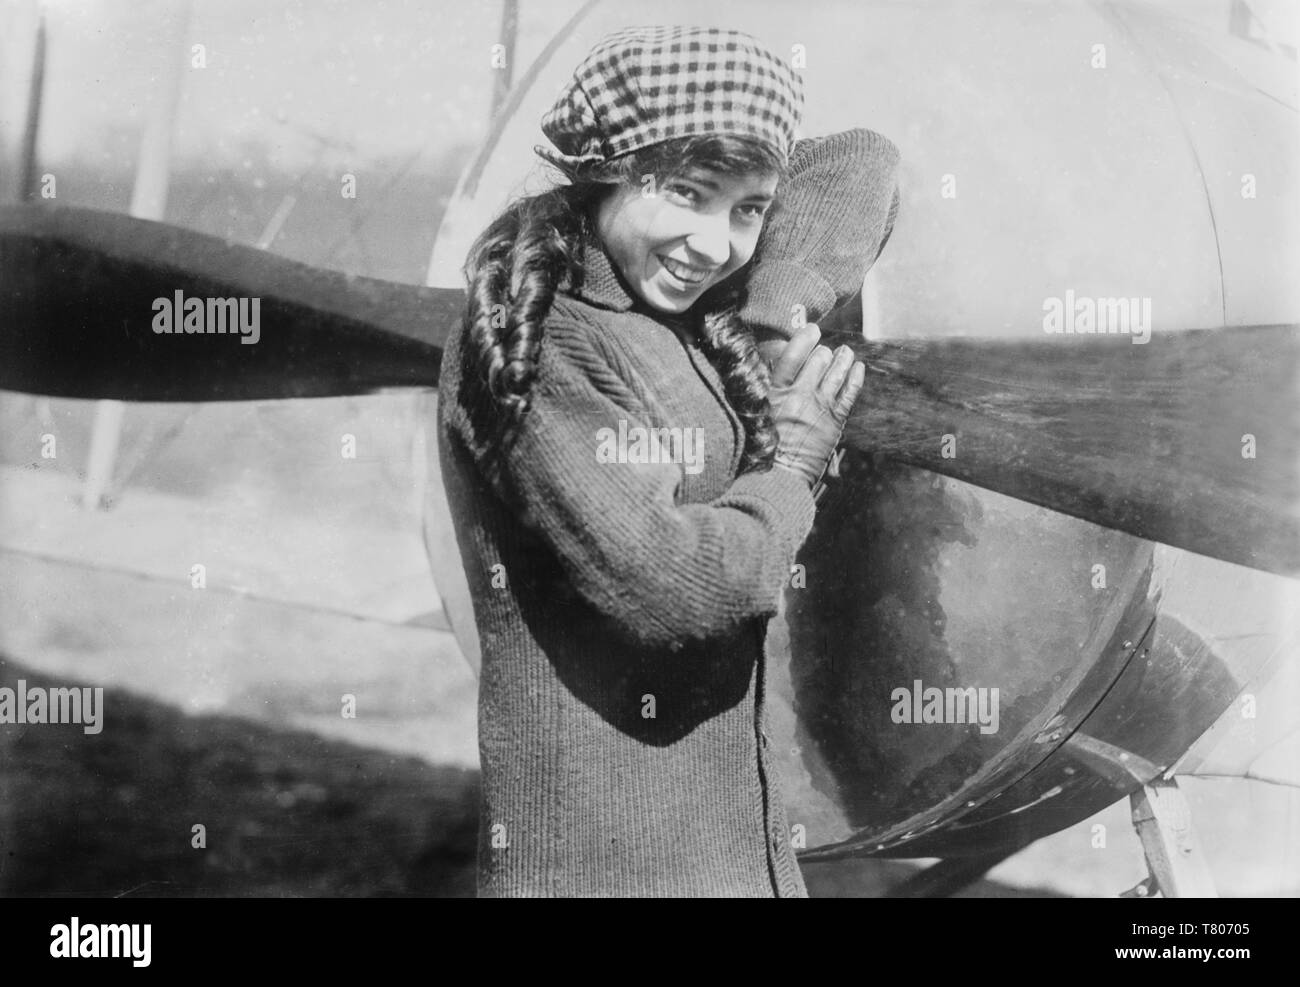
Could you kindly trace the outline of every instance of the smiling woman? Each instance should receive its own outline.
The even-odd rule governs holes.
[[[646,27],[617,33],[595,47],[542,124],[558,151],[538,148],[568,182],[511,204],[475,243],[466,265],[469,295],[465,319],[447,342],[438,389],[442,472],[482,645],[478,735],[483,779],[478,890],[490,895],[803,895],[764,727],[764,643],[795,553],[812,526],[814,486],[826,468],[865,373],[846,347],[832,355],[814,325],[794,333],[768,377],[753,331],[789,336],[790,303],[817,308],[856,289],[883,241],[896,157],[887,141],[863,131],[846,136],[849,149],[874,148],[883,167],[858,172],[864,156],[837,157],[816,141],[797,162],[809,186],[834,198],[820,213],[856,216],[854,230],[830,223],[812,242],[836,244],[822,265],[782,243],[809,216],[787,215],[779,229],[766,220],[790,161],[802,99],[799,77],[753,38],[735,31]],[[785,290],[747,291],[757,255],[765,251]]]
[[[727,278],[752,259],[766,210],[773,200],[778,176],[776,172],[733,175],[695,167],[688,172],[665,183],[658,195],[651,189],[622,188],[602,202],[598,212],[597,231],[621,273],[639,297],[660,311],[678,313],[688,310],[706,290]]]

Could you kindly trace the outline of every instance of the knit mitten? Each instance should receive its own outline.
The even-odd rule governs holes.
[[[769,212],[760,235],[748,284],[748,297],[739,315],[751,327],[789,337],[795,329],[795,305],[801,305],[806,322],[815,322],[860,291],[864,277],[880,253],[892,229],[897,203],[898,149],[890,140],[872,131],[860,128],[796,143],[791,154],[789,172],[778,188],[776,203]]]

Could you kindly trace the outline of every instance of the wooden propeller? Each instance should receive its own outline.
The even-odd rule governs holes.
[[[865,359],[872,373],[846,430],[846,445],[899,460],[1099,524],[1234,563],[1289,576],[1300,574],[1300,445],[1295,400],[1300,371],[1300,326],[1278,325],[1160,333],[1139,347],[1126,336],[1054,336],[1026,341],[952,338],[868,341],[851,332],[843,336]],[[392,386],[436,387],[443,340],[463,309],[463,293],[344,275],[165,224],[89,210],[41,206],[0,208],[0,388],[65,397],[188,402],[344,395]],[[155,298],[175,299],[260,298],[260,335],[248,345],[239,334],[155,333]]]

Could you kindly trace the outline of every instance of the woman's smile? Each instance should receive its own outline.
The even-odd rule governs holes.
[[[665,256],[655,255],[670,277],[680,283],[684,289],[690,290],[703,285],[710,276],[716,272],[717,268],[703,269]]]

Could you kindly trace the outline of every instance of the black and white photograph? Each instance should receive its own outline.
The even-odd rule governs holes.
[[[58,905],[22,953],[146,968],[162,931],[88,906],[141,899],[466,898],[1296,898],[1300,881],[1300,5],[1271,0],[0,0],[0,897]],[[1196,913],[1153,906],[1095,906],[1116,925],[1091,945],[1114,969],[1140,958],[1248,962],[1261,944],[1218,903]]]

